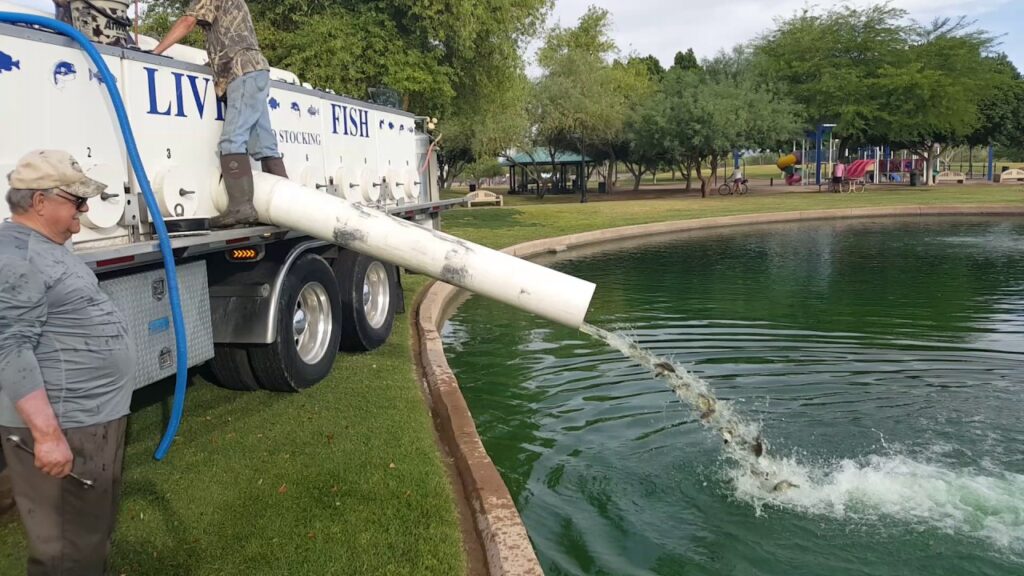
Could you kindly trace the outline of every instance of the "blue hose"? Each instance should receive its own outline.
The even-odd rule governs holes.
[[[177,368],[174,399],[170,422],[154,455],[157,460],[162,460],[166,455],[180,426],[184,405],[187,382],[188,360],[186,330],[183,317],[174,258],[167,230],[158,204],[153,193],[139,154],[132,130],[114,78],[104,60],[88,38],[71,26],[53,19],[27,14],[0,12],[0,22],[38,26],[71,38],[85,51],[97,68],[105,85],[116,113],[129,158],[157,233],[166,273],[173,325],[175,332]]]

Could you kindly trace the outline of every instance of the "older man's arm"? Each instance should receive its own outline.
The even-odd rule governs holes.
[[[63,477],[70,473],[73,463],[73,457],[45,391],[41,372],[34,354],[47,313],[44,284],[38,274],[21,259],[7,258],[0,260],[0,267],[5,271],[0,278],[0,392],[8,398],[33,436],[36,466],[45,473],[57,477]]]

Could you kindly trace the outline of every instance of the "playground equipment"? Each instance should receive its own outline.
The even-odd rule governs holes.
[[[836,192],[860,192],[864,190],[866,186],[868,173],[874,170],[875,160],[869,159],[863,159],[855,161],[845,168],[841,181],[837,183],[836,189],[831,189]]]
[[[785,181],[788,185],[807,184],[805,166],[815,165],[814,178],[814,184],[820,186],[823,182],[823,173],[826,180],[831,172],[837,144],[832,133],[835,124],[819,124],[814,131],[808,132],[803,140],[793,143],[792,153],[781,157],[775,166],[785,173]]]
[[[795,152],[780,158],[776,165],[785,175],[785,181],[787,185],[794,185],[802,182],[802,154],[799,152]]]

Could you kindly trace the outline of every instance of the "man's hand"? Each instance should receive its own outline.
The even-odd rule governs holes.
[[[34,439],[35,465],[44,473],[57,478],[62,478],[66,476],[72,471],[73,463],[73,456],[66,439],[62,432],[58,432],[55,436]]]
[[[45,389],[39,389],[27,395],[15,404],[16,409],[30,431],[34,440],[35,466],[45,473],[58,478],[63,478],[72,471],[73,455],[62,430],[50,404]]]

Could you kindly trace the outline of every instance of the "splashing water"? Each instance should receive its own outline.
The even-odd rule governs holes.
[[[707,382],[667,359],[656,356],[624,336],[585,323],[580,330],[604,341],[666,381],[675,394],[698,414],[704,427],[719,434],[724,440],[723,456],[734,463],[725,474],[733,485],[736,497],[753,505],[758,515],[763,514],[766,507],[794,510],[802,513],[846,519],[868,520],[886,517],[987,541],[1021,559],[1024,553],[1024,476],[1000,470],[988,475],[969,470],[952,470],[897,454],[814,464],[802,463],[793,458],[770,455],[759,424],[746,419],[736,412],[731,402],[718,400]]]

